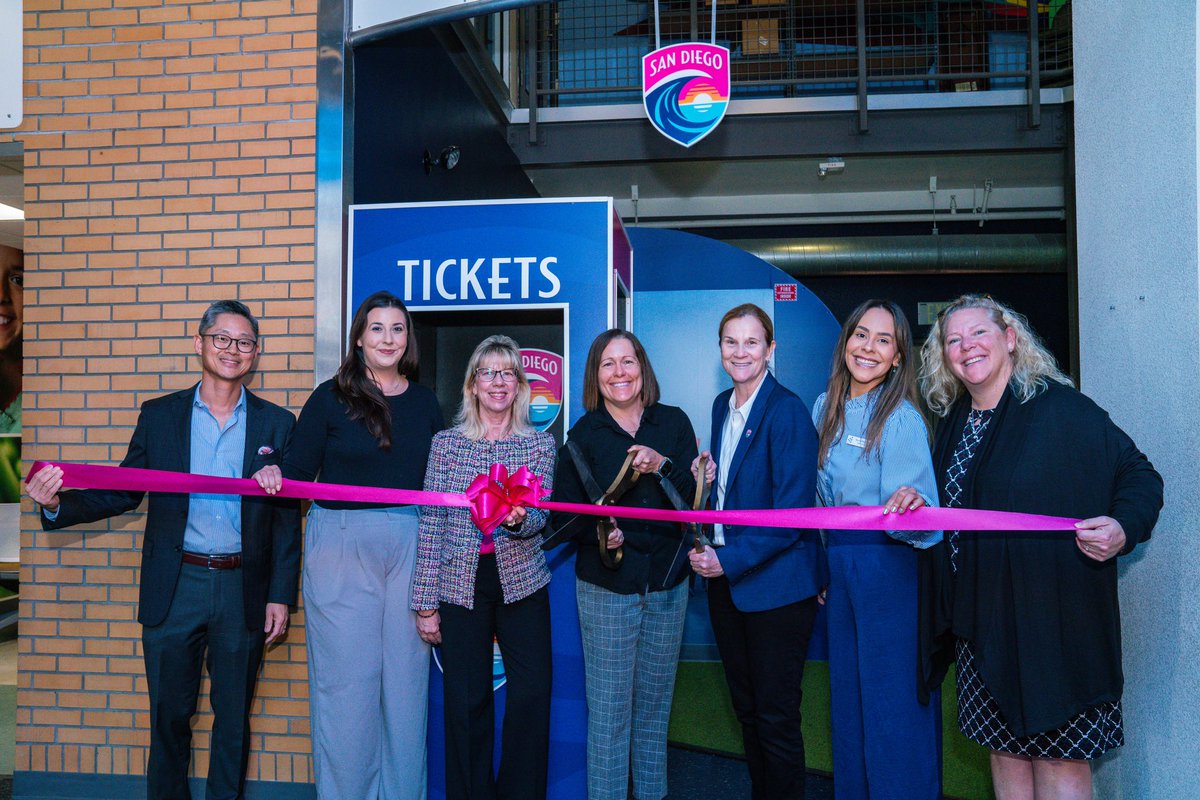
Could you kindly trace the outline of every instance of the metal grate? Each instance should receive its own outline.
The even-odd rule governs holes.
[[[1031,46],[1028,0],[868,0],[860,32],[857,0],[717,0],[716,42],[731,50],[731,74],[737,98],[855,94],[858,82],[861,32],[869,92],[940,92],[1022,88],[1027,85]],[[538,106],[640,103],[640,57],[655,48],[653,0],[563,0],[524,12],[537,14]],[[1051,0],[1037,4],[1036,51],[1042,86],[1071,82],[1071,0]],[[713,0],[659,0],[661,45],[710,39]]]

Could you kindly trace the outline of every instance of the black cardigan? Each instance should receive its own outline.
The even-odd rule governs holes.
[[[1010,730],[1019,737],[1054,729],[1089,707],[1120,699],[1123,687],[1116,558],[1099,564],[1080,553],[1070,532],[964,532],[960,539],[959,571],[951,577],[948,547],[943,543],[922,553],[920,613],[921,692],[925,694],[940,685],[953,658],[955,636],[972,642],[980,673]],[[1123,553],[1149,538],[1163,502],[1163,480],[1133,442],[1099,406],[1073,388],[1054,383],[1024,404],[1007,389],[966,473],[960,503],[965,507],[1083,518],[1108,515],[1120,522],[1128,539]],[[937,427],[933,456],[943,503],[946,472],[970,409],[970,397],[961,398]]]

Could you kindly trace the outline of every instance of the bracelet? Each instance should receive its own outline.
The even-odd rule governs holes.
[[[424,611],[420,610],[416,610],[416,615],[420,618],[424,619],[428,619],[438,614],[438,609],[429,609]]]

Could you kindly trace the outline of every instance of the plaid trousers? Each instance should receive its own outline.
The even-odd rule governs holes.
[[[627,800],[631,753],[634,795],[637,800],[660,800],[667,794],[666,749],[669,718],[688,598],[687,581],[670,590],[624,595],[577,579],[576,592],[583,646],[588,713],[587,771],[589,800]]]

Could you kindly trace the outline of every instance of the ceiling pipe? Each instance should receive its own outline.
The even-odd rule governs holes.
[[[935,235],[785,239],[729,239],[727,243],[749,252],[795,277],[841,274],[974,273],[1065,273],[1067,268],[1065,235],[1059,234],[1022,234],[970,235],[943,234]]]
[[[663,216],[647,218],[643,215],[637,224],[642,227],[681,229],[780,226],[849,225],[861,225],[883,223],[929,223],[930,215],[928,211],[920,213],[899,213],[895,212],[772,216],[730,216],[697,218],[667,217]],[[1061,208],[1056,210],[988,211],[987,221],[1012,220],[1065,220],[1065,213]],[[624,200],[617,200],[616,205],[625,224],[633,224],[632,203]],[[978,213],[959,210],[955,217],[956,222],[978,221],[983,216]]]

